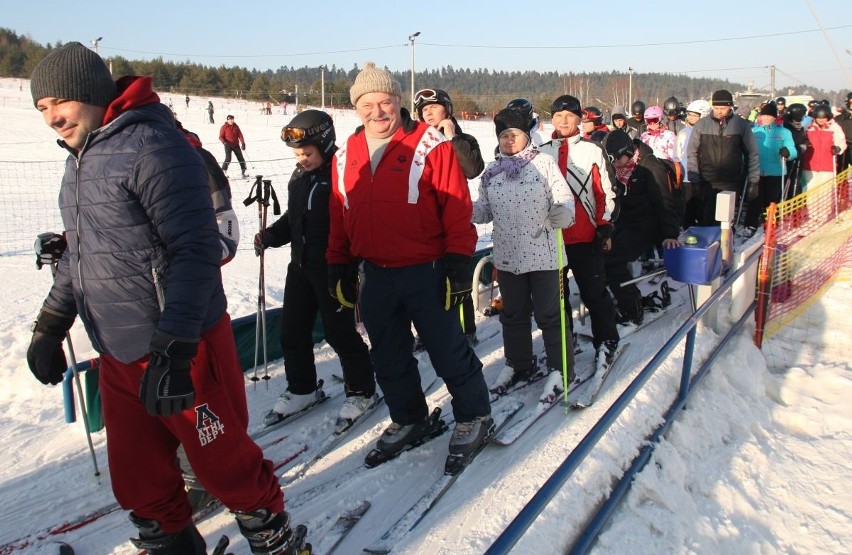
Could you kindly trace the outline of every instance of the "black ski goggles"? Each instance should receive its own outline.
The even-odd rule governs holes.
[[[286,126],[282,128],[281,137],[282,141],[293,143],[298,143],[304,140],[306,136],[306,129],[298,127],[292,127]]]
[[[419,108],[423,105],[428,102],[438,102],[438,97],[437,92],[433,89],[422,89],[415,93],[414,102],[415,108]]]
[[[560,101],[554,102],[551,106],[551,115],[561,111],[568,111],[577,114],[582,114],[584,113],[579,103],[574,101],[568,100],[570,101]]]

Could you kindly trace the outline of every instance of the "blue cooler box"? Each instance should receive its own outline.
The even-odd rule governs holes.
[[[679,282],[698,285],[706,285],[719,276],[722,269],[721,242],[721,228],[717,226],[702,227],[694,226],[685,230],[678,239],[684,245],[673,249],[664,249],[664,262],[667,270],[671,277]],[[697,243],[687,244],[686,237],[693,237],[697,238]]]

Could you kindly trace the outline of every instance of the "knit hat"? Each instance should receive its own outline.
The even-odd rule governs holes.
[[[31,76],[31,94],[35,105],[41,98],[52,97],[81,102],[87,104],[104,107],[108,106],[117,96],[116,85],[107,66],[98,54],[78,42],[72,42],[52,51],[37,64]]]
[[[505,108],[496,114],[494,119],[496,134],[498,138],[503,131],[510,128],[518,129],[528,135],[533,125],[532,119],[527,111],[517,108]]]
[[[582,119],[583,113],[580,102],[576,97],[569,95],[563,95],[556,98],[551,105],[551,114],[554,114],[560,111],[568,111],[576,115]]]
[[[712,95],[711,100],[711,106],[733,106],[733,98],[732,93],[726,90],[723,89],[715,91]]]
[[[386,93],[401,98],[402,92],[400,83],[393,78],[390,73],[382,69],[377,68],[374,62],[368,61],[356,77],[355,81],[350,90],[350,101],[354,106],[360,97],[367,93],[378,92]]]
[[[624,130],[614,130],[606,134],[604,141],[604,147],[607,153],[612,157],[613,161],[624,155],[633,156],[635,150],[635,146],[630,136]]]
[[[612,121],[619,120],[625,120],[626,122],[626,116],[622,113],[616,113],[612,114],[611,119]]]
[[[777,118],[778,114],[778,109],[775,103],[770,101],[764,104],[764,105],[760,110],[758,115],[766,115],[771,116]]]

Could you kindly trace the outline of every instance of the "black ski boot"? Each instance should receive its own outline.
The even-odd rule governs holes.
[[[149,555],[207,555],[206,544],[194,524],[190,523],[186,528],[176,533],[166,533],[161,530],[157,521],[141,518],[131,512],[129,516],[130,520],[139,530],[139,538],[131,538],[130,540],[136,548],[146,550]]]
[[[253,554],[272,555],[300,555],[305,552],[310,553],[309,544],[304,544],[305,534],[307,530],[304,526],[299,526],[296,534],[291,530],[289,514],[285,511],[280,513],[271,513],[267,510],[263,509],[253,512],[234,512],[241,533],[247,540]]]
[[[469,421],[456,423],[449,445],[449,453],[445,465],[445,474],[454,475],[462,470],[470,458],[494,432],[495,428],[494,420],[489,414]]]
[[[404,425],[393,422],[387,427],[378,441],[375,448],[368,453],[364,463],[369,469],[397,456],[404,451],[421,444],[445,432],[449,426],[440,418],[441,410],[438,406],[431,414],[423,420],[414,424]]]
[[[631,324],[637,326],[641,326],[644,320],[644,315],[643,300],[641,296],[625,307],[618,307],[616,318],[618,324],[627,325]]]

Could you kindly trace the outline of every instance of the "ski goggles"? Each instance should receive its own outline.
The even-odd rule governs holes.
[[[298,127],[292,127],[286,126],[282,128],[281,137],[282,141],[293,143],[298,143],[304,140],[306,136],[306,129]]]
[[[649,119],[645,119],[646,124],[659,124],[660,122],[660,118],[647,118]]]
[[[437,92],[433,89],[422,89],[415,93],[414,102],[415,108],[418,108],[428,102],[438,102],[438,97]]]
[[[578,102],[571,100],[558,100],[551,105],[551,115],[561,111],[568,111],[574,113],[582,118],[584,112]]]

